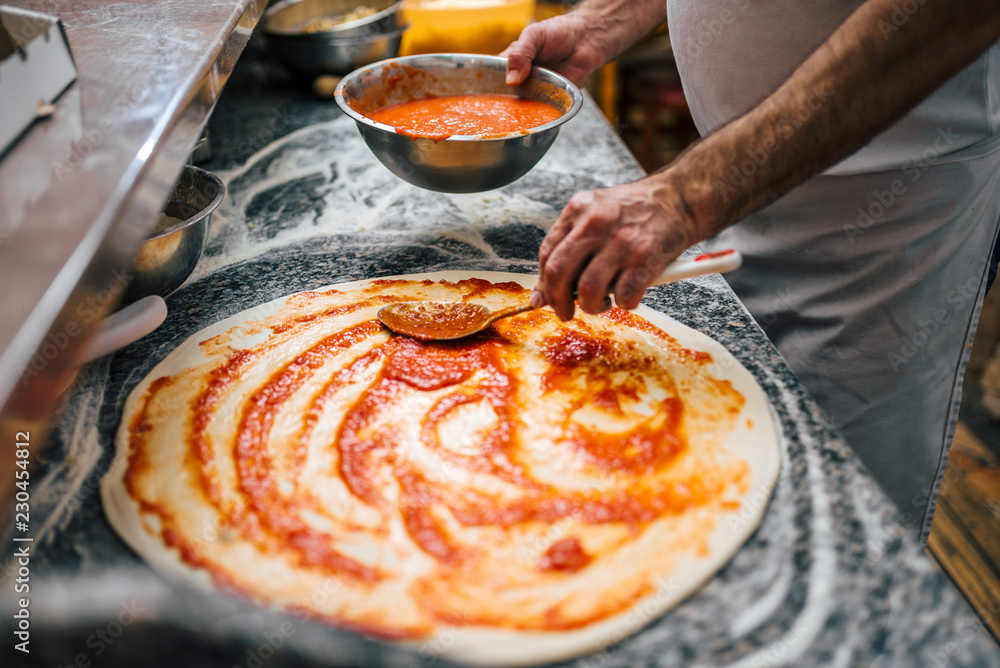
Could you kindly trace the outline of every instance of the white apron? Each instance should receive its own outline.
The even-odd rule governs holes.
[[[1000,44],[994,47],[862,150],[705,244],[710,249],[735,246],[746,256],[744,268],[726,277],[791,367],[902,512],[899,520],[926,539],[958,412],[962,380],[985,291],[988,264],[1000,225]],[[860,0],[667,0],[670,34],[686,94],[699,131],[706,134],[746,111],[772,92],[861,4]]]

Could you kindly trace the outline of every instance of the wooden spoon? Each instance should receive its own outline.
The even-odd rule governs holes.
[[[421,340],[450,340],[466,337],[484,330],[496,320],[533,309],[529,301],[495,311],[483,305],[465,301],[447,300],[425,300],[394,303],[384,307],[378,311],[378,318],[391,331]],[[737,250],[730,249],[701,255],[693,259],[683,259],[672,262],[650,285],[660,285],[706,274],[733,271],[742,264],[742,256]]]

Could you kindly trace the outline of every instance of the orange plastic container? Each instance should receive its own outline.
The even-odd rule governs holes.
[[[400,55],[443,52],[497,54],[517,38],[521,31],[534,16],[535,0],[405,0],[402,9],[402,21],[409,24],[409,29],[404,33],[400,49]]]

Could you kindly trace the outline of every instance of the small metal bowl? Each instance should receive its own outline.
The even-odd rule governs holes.
[[[360,3],[356,0],[284,0],[266,10],[263,19],[263,30],[267,35],[318,38],[329,37],[342,38],[387,33],[398,28],[398,13],[403,3],[399,0],[370,0]],[[325,31],[311,33],[303,32],[306,25],[313,19],[336,18],[358,8],[359,4],[378,10],[375,14],[359,19],[337,25]]]
[[[283,65],[298,76],[311,79],[322,74],[344,75],[354,69],[379,60],[393,57],[398,53],[405,28],[398,25],[399,0],[369,0],[367,4],[380,10],[374,15],[335,26],[326,32],[302,33],[303,26],[311,19],[342,15],[358,6],[357,1],[339,0],[286,0],[266,10],[263,21],[263,30],[271,50]]]
[[[405,28],[400,28],[388,33],[364,36],[303,41],[294,37],[278,36],[268,36],[269,43],[276,56],[286,68],[303,79],[312,79],[323,74],[343,75],[353,70],[381,59],[394,57],[398,53]]]
[[[207,240],[211,216],[225,195],[225,186],[217,176],[205,170],[188,165],[184,168],[163,209],[166,215],[179,219],[181,223],[152,235],[143,242],[136,258],[133,277],[122,301],[127,304],[150,295],[167,296],[181,286],[194,270],[203,252]]]
[[[480,192],[501,187],[521,178],[542,158],[555,140],[561,125],[577,114],[584,99],[578,88],[562,76],[543,68],[535,68],[523,84],[512,87],[505,83],[507,60],[501,57],[466,54],[427,54],[390,59],[352,72],[341,81],[335,92],[335,99],[343,111],[355,121],[366,143],[380,161],[395,174],[411,184],[431,190],[454,193]],[[558,119],[522,133],[499,137],[453,136],[444,140],[416,139],[397,134],[393,127],[373,121],[366,115],[384,107],[419,98],[448,95],[484,93],[512,94],[553,104],[562,114]]]

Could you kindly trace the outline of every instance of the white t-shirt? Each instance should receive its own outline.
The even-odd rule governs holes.
[[[901,522],[927,537],[958,411],[962,378],[983,297],[989,253],[997,239],[1000,216],[1000,45],[995,45],[866,147],[705,243],[707,250],[737,247],[746,261],[726,278],[798,376],[901,511]],[[705,135],[752,108],[780,86],[860,4],[862,0],[667,0],[669,30],[685,93],[698,129]],[[898,34],[921,0],[899,0],[894,21],[877,26],[889,40]],[[734,156],[734,164],[752,174],[757,163]],[[814,91],[820,104],[826,91]]]

